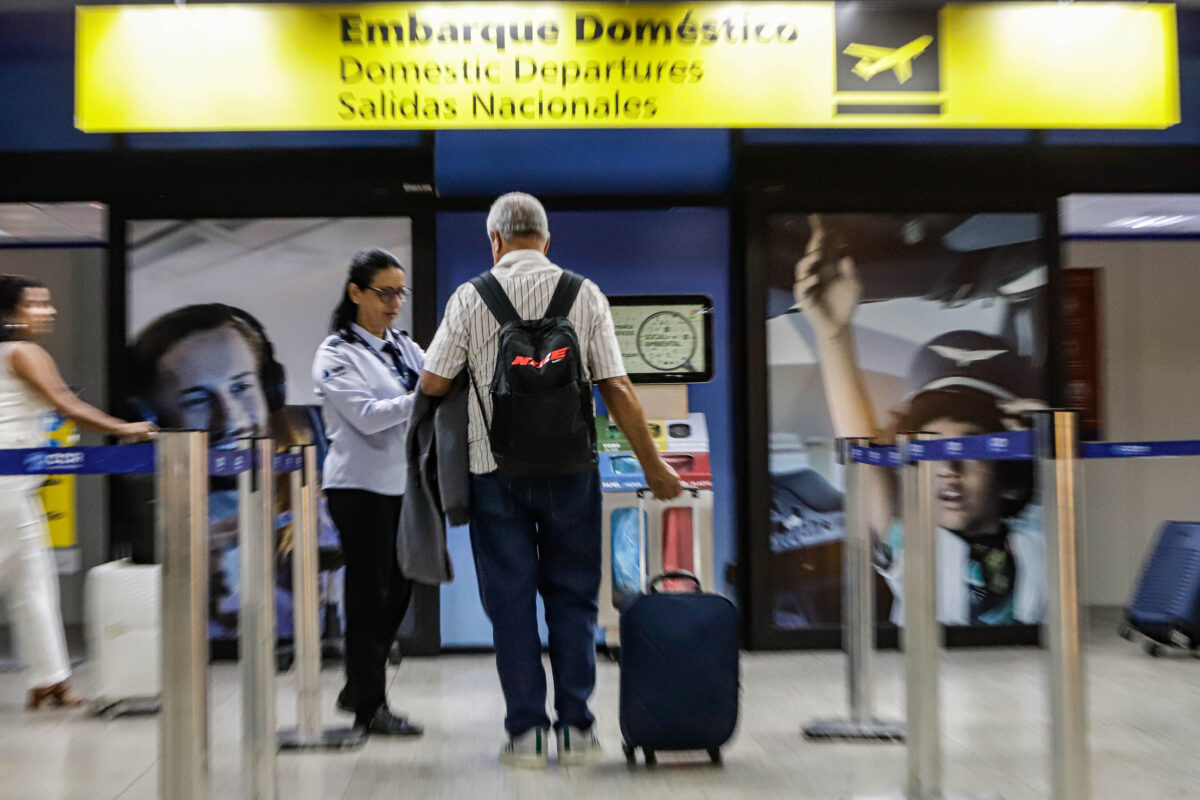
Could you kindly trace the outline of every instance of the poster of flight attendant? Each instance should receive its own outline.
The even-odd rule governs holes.
[[[397,256],[411,270],[411,224],[409,219],[342,219],[258,219],[135,222],[131,225],[129,335],[132,380],[130,404],[140,416],[155,419],[163,427],[207,429],[212,448],[233,448],[241,437],[272,436],[281,451],[296,443],[315,443],[320,461],[327,449],[311,375],[312,354],[327,335],[333,300],[340,295],[350,257],[362,247],[383,247]],[[236,642],[239,599],[237,478],[210,478],[210,639]],[[338,536],[323,499],[318,503],[322,639],[336,648],[344,616]],[[281,474],[276,486],[276,585],[277,635],[284,640],[292,636],[291,550],[292,520],[289,476]],[[134,530],[152,526],[152,517],[137,512],[144,504],[132,503],[131,519],[119,521]],[[398,325],[408,327],[411,312],[405,307]]]
[[[946,436],[966,436],[1030,427],[1030,412],[1043,406],[1047,331],[1045,311],[1048,273],[1040,217],[1035,214],[780,214],[768,218],[770,252],[767,333],[771,502],[768,554],[772,625],[778,630],[834,628],[840,625],[843,524],[843,470],[836,462],[836,438],[866,435],[886,444],[900,431],[923,430]],[[945,625],[996,626],[1039,623],[1044,607],[1044,547],[1040,509],[1033,501],[1033,463],[963,461],[935,463],[935,503],[938,615]],[[879,620],[900,623],[903,618],[904,551],[895,471],[872,467],[864,483],[865,512],[873,542]]]

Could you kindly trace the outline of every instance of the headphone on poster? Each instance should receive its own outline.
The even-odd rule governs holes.
[[[157,415],[147,399],[153,386],[158,362],[170,347],[187,336],[198,332],[217,328],[231,322],[251,331],[257,350],[260,383],[269,412],[279,411],[286,403],[286,376],[284,366],[276,360],[273,346],[260,322],[246,310],[220,303],[210,303],[185,306],[158,317],[143,329],[132,347],[133,362],[136,366],[135,392],[128,401],[133,410],[143,419],[157,422]]]
[[[239,319],[254,331],[259,345],[260,381],[269,410],[273,412],[282,408],[286,403],[286,378],[284,366],[276,360],[273,346],[260,322],[250,313],[236,307],[226,306],[235,319]]]

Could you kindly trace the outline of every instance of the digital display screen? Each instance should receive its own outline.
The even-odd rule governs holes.
[[[639,295],[609,297],[616,332],[626,370],[634,383],[684,383],[709,381],[712,376],[712,300],[704,295]]]

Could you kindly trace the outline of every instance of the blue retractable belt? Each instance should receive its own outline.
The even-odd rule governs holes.
[[[1033,432],[1028,430],[1003,433],[909,442],[908,453],[911,461],[1005,460],[1026,460],[1034,458],[1034,443]],[[850,452],[851,460],[857,463],[893,467],[902,466],[902,458],[898,448],[891,446],[878,446],[874,447],[852,446]]]
[[[901,465],[898,449],[893,446],[875,446],[871,447],[861,446],[852,446],[850,450],[850,457],[853,462],[881,466],[897,467]]]
[[[0,449],[0,475],[122,474],[153,473],[156,467],[154,445],[149,443],[117,446],[59,447],[16,449]],[[232,476],[251,470],[254,465],[254,452],[250,450],[240,451],[213,450],[209,452],[209,474],[213,476]],[[274,456],[274,468],[277,473],[287,473],[302,470],[303,456],[295,453],[281,453]]]
[[[909,442],[910,461],[1005,460],[1029,460],[1035,458],[1033,431],[1025,430],[1005,433]],[[1086,442],[1081,444],[1079,457],[1089,459],[1114,458],[1151,458],[1200,456],[1200,440],[1181,440],[1175,441],[1125,442]],[[901,466],[901,456],[895,447],[875,447],[853,446],[850,451],[852,462],[884,466]]]
[[[245,450],[210,450],[208,454],[209,468],[209,475],[224,477],[238,475],[254,468],[254,450],[247,449]]]
[[[1000,460],[1026,460],[1034,458],[1034,440],[1032,431],[1025,430],[1003,433],[909,442],[909,454],[912,461]]]
[[[1086,442],[1081,445],[1081,457],[1086,458],[1137,458],[1195,456],[1200,455],[1200,441],[1190,440],[1142,442]]]
[[[255,452],[251,450],[215,450],[209,452],[209,476],[231,476],[243,473],[253,469],[255,462]],[[288,473],[298,471],[303,467],[303,460],[301,454],[285,453],[279,453],[274,455],[273,462],[274,470],[278,473]]]
[[[116,474],[151,473],[155,471],[155,453],[153,444],[137,444],[133,445],[59,448],[55,447],[43,448],[0,450],[0,475]]]

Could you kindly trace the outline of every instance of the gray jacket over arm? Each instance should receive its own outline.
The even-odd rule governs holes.
[[[449,393],[441,398],[428,395],[418,388],[406,440],[407,482],[397,536],[397,559],[403,575],[419,583],[437,584],[454,580],[446,544],[446,520],[452,525],[466,524],[470,518],[467,426],[468,398],[466,370],[455,378]]]

